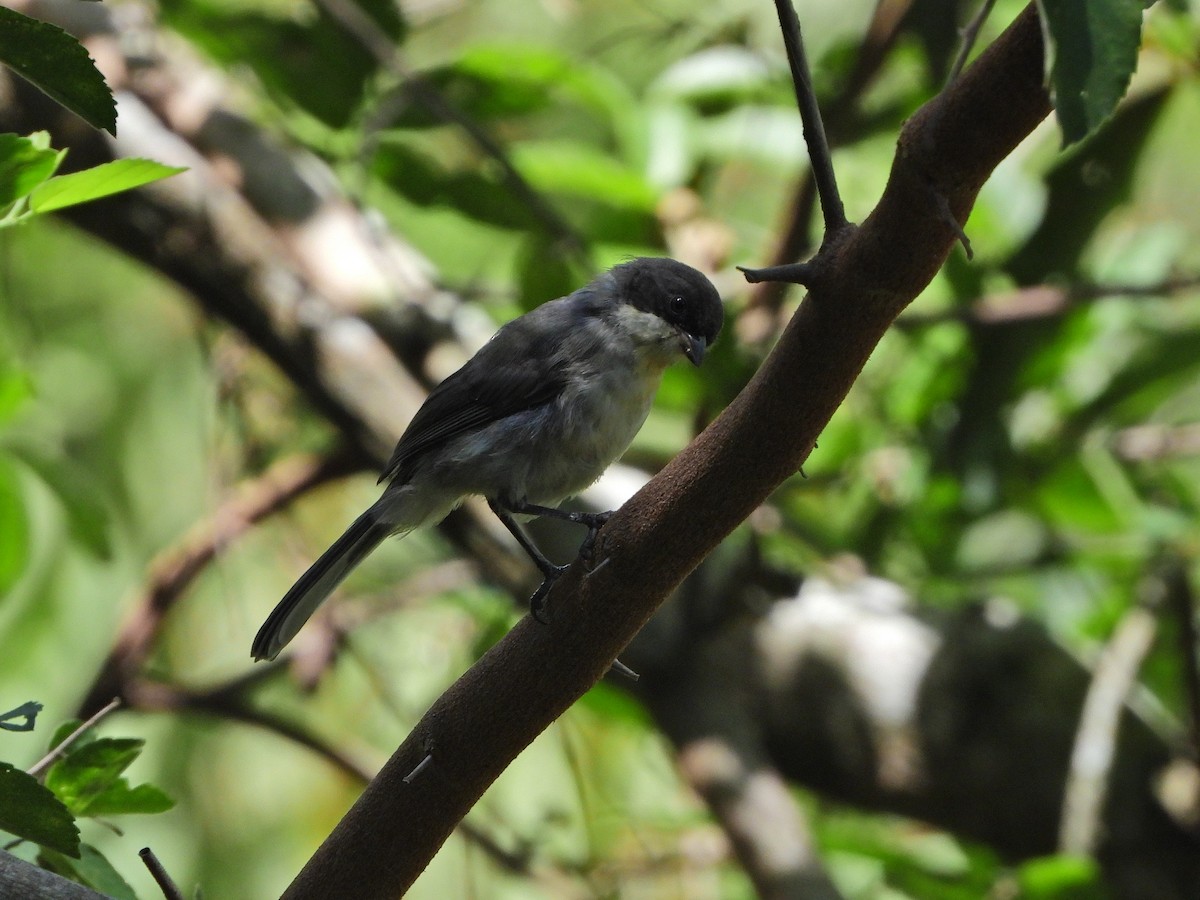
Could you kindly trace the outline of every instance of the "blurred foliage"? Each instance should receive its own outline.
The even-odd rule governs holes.
[[[1200,483],[1200,289],[1168,284],[1200,273],[1200,55],[1195,12],[1161,3],[1148,11],[1129,94],[1116,109],[1080,112],[1101,131],[1060,153],[1063,134],[1049,121],[998,169],[966,225],[977,257],[955,255],[882,343],[799,477],[778,491],[763,544],[772,563],[801,574],[846,551],[933,605],[1004,594],[1083,656],[1094,653],[1135,598],[1135,585],[1166,548],[1180,554],[1198,575]],[[336,22],[327,4],[302,0],[170,0],[159,7],[163,21],[231,75],[267,130],[325,160],[355,195],[434,262],[441,278],[505,318],[576,286],[589,271],[635,253],[692,252],[724,264],[759,264],[771,251],[807,159],[770,3],[536,3],[531,0],[358,4],[379,34],[399,42],[401,64],[494,138],[560,221],[551,221],[514,192],[497,163]],[[0,234],[0,681],[15,697],[39,696],[58,719],[70,717],[153,561],[272,460],[333,439],[278,373],[232,335],[201,319],[179,290],[51,220]],[[469,819],[508,850],[525,851],[590,896],[744,897],[751,891],[696,799],[681,786],[661,737],[626,699],[603,687],[566,715],[506,772]],[[233,900],[276,894],[358,793],[357,781],[286,739],[209,717],[117,715],[121,730],[145,740],[139,779],[161,784],[179,805],[147,823],[133,819],[121,844],[151,844],[178,881]],[[280,677],[266,681],[254,698],[371,764],[380,762],[442,688],[494,641],[514,615],[507,597],[462,585],[445,595],[416,598],[355,634],[342,661],[305,696]],[[150,665],[154,674],[198,689],[245,673],[249,635],[298,571],[375,495],[366,476],[315,491],[223,552],[172,616]],[[798,2],[823,100],[839,99],[834,160],[851,218],[863,218],[883,190],[899,124],[939,88],[954,52],[953,29],[975,5],[916,4],[874,78],[857,97],[844,98],[873,4]],[[814,831],[848,898],[1093,897],[1097,873],[1087,863],[1055,857],[1011,869],[987,851],[902,820],[813,808]],[[742,387],[762,356],[729,331],[703,372],[672,370],[630,458],[657,466]],[[505,874],[473,843],[455,836],[411,896],[559,897],[562,881]],[[386,546],[346,587],[364,602],[450,553],[434,532]],[[1184,715],[1179,661],[1171,640],[1161,639],[1144,669],[1145,698],[1168,725]],[[93,843],[143,897],[154,889],[114,836],[98,833]],[[978,42],[986,47],[1022,4],[1000,0]],[[731,326],[745,308],[747,287],[724,279]],[[27,754],[18,736],[0,731],[0,759]],[[563,252],[565,236],[580,240],[588,262]]]

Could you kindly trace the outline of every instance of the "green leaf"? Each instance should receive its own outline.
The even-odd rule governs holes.
[[[116,107],[114,99],[93,61],[78,40],[60,28],[28,17],[0,5],[0,61],[36,86],[53,99],[94,126],[116,135]]]
[[[80,814],[91,817],[133,814],[154,814],[167,811],[174,806],[174,801],[164,792],[152,784],[143,784],[131,788],[124,779],[119,779],[113,785],[90,801]]]
[[[533,186],[543,191],[589,199],[611,206],[624,207],[647,213],[653,212],[658,198],[656,193],[639,174],[612,157],[587,144],[570,141],[531,141],[522,142],[513,148],[513,162]]]
[[[167,166],[147,159],[123,159],[107,163],[82,171],[49,179],[33,191],[30,202],[30,209],[36,213],[44,213],[79,204],[145,185],[182,172],[186,168]]]
[[[1058,855],[1031,860],[1021,865],[1018,876],[1022,896],[1028,900],[1090,900],[1104,896],[1100,886],[1098,867],[1094,860],[1076,856]]]
[[[115,784],[124,770],[138,757],[145,742],[139,739],[119,739],[108,738],[98,740],[70,752],[51,767],[46,777],[46,784],[75,814],[80,814],[95,799]]]
[[[43,708],[42,704],[35,701],[29,701],[16,708],[0,714],[0,729],[15,732],[27,732],[33,730],[37,716]],[[18,724],[14,724],[9,720],[22,717],[24,721]]]
[[[6,763],[0,763],[0,829],[22,839],[31,841],[73,857],[79,855],[79,831],[69,810],[49,789],[38,782],[36,778]]]
[[[17,475],[7,459],[0,455],[0,533],[4,536],[0,543],[0,594],[7,590],[24,571],[29,555],[29,525],[23,493]]]
[[[4,425],[12,420],[16,412],[32,394],[31,382],[26,372],[13,368],[5,368],[4,364],[0,361],[0,425]]]
[[[103,492],[94,481],[75,468],[53,464],[49,459],[19,446],[13,451],[19,462],[38,476],[44,485],[57,495],[67,516],[72,536],[101,558],[107,558],[111,555],[110,516]]]
[[[50,177],[57,168],[65,154],[49,148],[48,137],[43,131],[27,137],[9,133],[0,134],[0,211],[31,193],[36,187]]]
[[[87,844],[81,844],[79,859],[71,859],[52,850],[43,850],[38,856],[38,864],[44,868],[78,883],[91,888],[115,900],[137,900],[137,896],[129,885],[98,850]]]
[[[1143,4],[1140,0],[1038,0],[1045,39],[1049,80],[1058,119],[1063,130],[1064,146],[1076,142],[1094,131],[1110,116],[1125,93],[1136,65],[1141,36]]]
[[[161,812],[171,808],[173,802],[158,788],[147,784],[132,788],[120,775],[139,755],[144,744],[143,740],[103,738],[71,750],[50,769],[45,784],[78,816],[93,816]]]

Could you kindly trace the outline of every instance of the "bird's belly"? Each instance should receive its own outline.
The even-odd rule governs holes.
[[[531,454],[534,461],[526,475],[525,498],[534,503],[550,504],[580,492],[596,481],[627,449],[645,421],[651,405],[655,383],[645,388],[631,377],[628,382],[606,391],[589,390],[586,396],[567,398],[558,411],[559,426],[549,430],[556,432],[542,451]]]
[[[477,494],[503,501],[552,505],[587,488],[627,449],[648,415],[661,370],[640,370],[632,366],[579,381],[586,387],[565,392],[553,405],[518,413],[454,441],[439,453],[433,466],[421,467],[414,481],[435,485],[439,491],[462,495]]]

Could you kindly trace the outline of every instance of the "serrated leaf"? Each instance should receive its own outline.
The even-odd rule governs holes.
[[[0,829],[17,837],[74,857],[79,855],[79,831],[69,810],[55,795],[32,776],[5,763],[0,763]]]
[[[40,703],[35,701],[29,701],[13,709],[0,714],[0,729],[15,732],[25,732],[32,731],[35,725],[36,718],[44,706]],[[13,719],[23,719],[23,722],[14,722]]]
[[[94,800],[116,784],[121,774],[139,755],[145,742],[139,739],[122,739],[104,738],[70,751],[53,765],[46,775],[46,786],[56,794],[68,808],[78,815]]]
[[[65,154],[48,148],[47,142],[40,139],[44,133],[28,137],[10,133],[0,134],[0,210],[31,193],[37,186],[52,176]]]
[[[0,61],[28,80],[53,99],[81,117],[94,127],[116,134],[116,106],[113,96],[86,50],[78,40],[60,28],[28,17],[0,5]]]
[[[30,209],[36,213],[45,213],[86,202],[142,186],[185,171],[185,168],[168,166],[147,159],[124,159],[102,164],[86,170],[52,178],[36,188],[30,198]]]
[[[95,816],[156,813],[165,811],[174,805],[172,800],[158,788],[147,784],[131,787],[121,774],[139,755],[144,744],[142,740],[101,738],[79,747],[72,747],[47,773],[46,784],[76,816]]]
[[[81,844],[79,859],[71,859],[56,851],[44,850],[38,856],[38,864],[44,868],[80,884],[91,888],[115,900],[137,900],[137,896],[129,885],[98,850],[87,844]]]
[[[1047,70],[1057,116],[1063,131],[1064,145],[1078,141],[1092,132],[1110,116],[1126,91],[1136,65],[1141,36],[1143,4],[1140,0],[1038,0],[1047,54]]]

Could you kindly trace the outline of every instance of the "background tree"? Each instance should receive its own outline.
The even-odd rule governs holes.
[[[531,577],[487,520],[470,508],[371,564],[282,666],[249,669],[248,636],[300,567],[372,493],[370,470],[431,385],[492,329],[492,321],[564,292],[628,252],[668,252],[714,272],[729,299],[732,333],[704,375],[675,371],[629,461],[654,471],[742,388],[796,303],[776,287],[745,288],[728,263],[801,259],[813,245],[814,200],[773,10],[767,7],[462,6],[225,6],[185,2],[100,23],[88,7],[64,7],[119,94],[117,143],[71,125],[14,81],[5,95],[2,130],[51,129],[75,166],[127,153],[189,166],[189,174],[7,238],[4,502],[4,684],[65,716],[118,695],[140,715],[120,722],[150,738],[146,767],[180,802],[153,825],[155,847],[179,880],[223,897],[278,892],[441,689],[508,628]],[[1047,122],[994,172],[965,226],[975,259],[956,254],[880,345],[805,466],[624,653],[655,726],[622,697],[628,681],[593,690],[515,762],[415,887],[414,894],[651,892],[691,896],[734,894],[972,896],[1015,888],[1040,897],[1093,883],[1093,869],[1066,857],[1010,866],[1060,849],[1100,858],[1103,882],[1131,897],[1195,894],[1195,767],[1192,612],[1187,587],[1195,543],[1195,307],[1191,143],[1197,37],[1192,17],[1162,4],[1149,11],[1130,97],[1096,137],[1060,156],[1057,126]],[[969,10],[890,4],[801,8],[850,220],[862,220],[880,199],[902,121],[941,88]],[[937,267],[978,184],[939,184],[940,167],[877,232],[879,270],[928,267],[907,248],[937,244]],[[989,170],[979,147],[1007,155],[999,136],[926,114],[904,132],[939,141],[904,145],[911,159],[953,148],[945,172]],[[863,349],[852,303],[835,295],[809,310],[810,358],[850,366]],[[1035,63],[990,83],[970,110],[983,116],[1041,79]],[[820,419],[756,421],[764,452]],[[817,366],[793,402],[827,398],[838,375]],[[1019,11],[999,3],[978,40],[986,47]],[[792,803],[788,779],[842,804]],[[1119,712],[1140,667],[1139,720]],[[1063,649],[1104,661],[1091,680]],[[676,771],[711,805],[717,831]],[[954,829],[956,840],[897,813]],[[678,748],[676,770],[656,727]],[[875,265],[848,273],[869,284]]]

